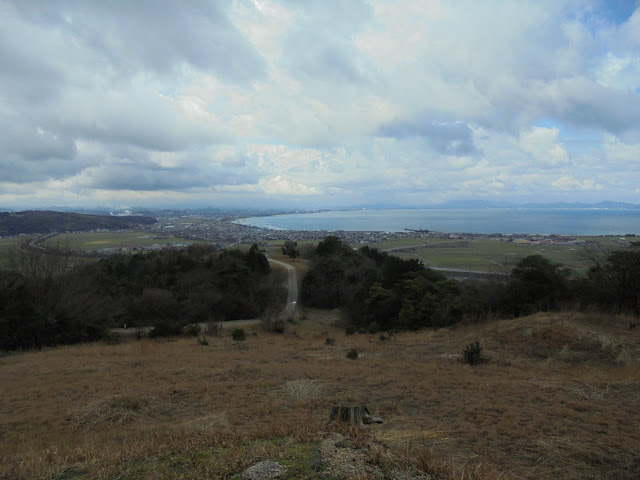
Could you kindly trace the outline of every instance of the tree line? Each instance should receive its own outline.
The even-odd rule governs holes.
[[[0,236],[12,236],[22,234],[44,234],[56,232],[77,231],[88,231],[98,229],[125,230],[137,228],[143,225],[151,225],[157,223],[156,218],[149,216],[113,216],[80,214],[68,212],[42,211],[23,211],[21,212],[0,212]]]
[[[343,307],[348,312],[351,324],[358,328],[372,331],[394,329],[414,329],[424,327],[442,327],[462,321],[478,321],[488,317],[515,317],[569,306],[573,308],[595,307],[613,312],[640,314],[640,244],[634,244],[628,249],[610,252],[591,251],[592,265],[586,275],[579,276],[567,268],[538,255],[531,255],[520,260],[507,277],[488,282],[456,281],[426,267],[416,259],[403,259],[367,246],[356,251],[333,235],[320,242],[310,258],[311,267],[302,283],[301,298],[306,305],[324,308]]]
[[[18,248],[11,254],[7,267],[0,271],[0,349],[7,351],[99,340],[111,328],[153,326],[154,335],[178,335],[187,324],[262,317],[266,312],[282,309],[286,301],[284,278],[272,273],[266,256],[254,245],[248,250],[217,250],[209,246],[197,246],[131,255],[114,255],[96,262],[78,263],[67,250],[57,249],[56,254],[31,248]],[[593,264],[584,276],[539,255],[531,255],[520,260],[508,275],[489,282],[456,281],[426,267],[416,259],[403,259],[367,246],[356,250],[334,236],[328,236],[307,253],[310,267],[301,284],[301,300],[305,305],[323,308],[344,308],[354,328],[369,331],[447,326],[463,321],[480,321],[488,317],[514,317],[563,308],[596,308],[616,313],[640,314],[640,242],[632,243],[629,248],[609,252],[595,249],[586,252]],[[295,244],[290,244],[282,252],[294,251]]]
[[[102,338],[109,328],[154,326],[152,333],[159,335],[178,334],[186,324],[260,317],[267,309],[282,307],[287,299],[282,278],[272,273],[267,259],[256,244],[246,251],[236,250],[219,251],[210,246],[192,246],[185,249],[171,249],[135,255],[114,255],[96,262],[74,265],[74,260],[68,252],[60,251],[53,255],[31,249],[16,249],[11,255],[8,268],[0,271],[0,350],[26,349],[96,340]]]

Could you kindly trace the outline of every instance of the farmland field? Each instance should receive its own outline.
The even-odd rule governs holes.
[[[488,239],[459,240],[431,239],[426,241],[422,239],[405,239],[372,245],[378,249],[388,250],[395,255],[405,258],[418,258],[427,266],[436,267],[503,272],[508,270],[520,259],[526,256],[539,254],[579,272],[584,272],[590,267],[590,261],[584,256],[584,251],[587,241],[595,241],[608,248],[623,248],[617,237],[579,237],[580,243],[573,244],[569,243],[545,244],[541,245],[531,244],[521,244]]]
[[[370,244],[371,247],[387,251],[403,258],[416,258],[422,261],[426,266],[444,268],[498,272],[508,272],[516,262],[527,255],[540,254],[555,262],[561,263],[582,274],[590,267],[590,262],[583,253],[588,242],[597,242],[609,249],[623,248],[629,242],[622,242],[619,237],[602,237],[577,237],[577,243],[533,244],[526,244],[483,238],[466,239],[414,238],[401,238]],[[183,246],[207,240],[157,234],[141,231],[95,233],[91,232],[60,234],[46,241],[45,245],[52,247],[59,246],[75,250],[94,252],[104,249],[123,249],[130,250],[155,246]],[[255,238],[255,241],[261,243],[269,255],[279,255],[283,240],[276,240]],[[23,239],[15,237],[0,240],[0,267],[6,260],[6,254],[12,246]],[[304,240],[298,243],[302,251],[311,244],[319,242],[322,238],[314,240]],[[251,243],[235,243],[231,248],[248,248]],[[353,244],[354,248],[360,248],[363,244]]]
[[[125,232],[113,232],[95,233],[91,232],[60,234],[48,241],[46,245],[53,246],[60,245],[74,250],[91,251],[95,251],[104,248],[125,248],[148,247],[153,245],[190,244],[194,241],[182,238],[163,237],[140,231],[127,231]]]

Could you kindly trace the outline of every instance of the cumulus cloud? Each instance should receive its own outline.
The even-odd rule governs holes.
[[[315,0],[196,0],[184,3],[161,0],[154,2],[58,0],[0,0],[0,206],[12,207],[40,202],[79,204],[114,201],[135,204],[199,203],[216,201],[284,205],[288,197],[299,206],[345,205],[388,202],[420,205],[460,198],[544,200],[589,198],[638,201],[640,132],[640,10],[637,5],[589,0],[527,0],[509,3],[429,0],[360,0],[340,3]]]
[[[293,183],[289,180],[278,175],[278,176],[261,181],[260,186],[266,194],[281,195],[310,195],[318,193],[315,187],[310,187],[306,185],[298,183]]]
[[[552,182],[552,186],[564,190],[598,190],[602,189],[602,186],[598,184],[594,179],[587,179],[580,181],[574,177],[568,176],[563,176]]]
[[[56,29],[82,48],[87,49],[107,60],[110,68],[117,69],[120,74],[130,74],[140,71],[151,71],[163,74],[170,73],[184,63],[205,70],[211,70],[221,77],[237,82],[248,82],[265,74],[265,64],[253,47],[238,31],[230,21],[225,10],[227,2],[196,0],[181,4],[166,0],[159,0],[151,3],[116,0],[107,3],[99,2],[88,3],[81,0],[37,0],[28,2],[4,0],[7,4],[27,21],[46,29]]]
[[[521,133],[520,140],[520,145],[523,151],[529,153],[535,161],[544,166],[553,167],[569,163],[569,157],[567,152],[563,145],[558,141],[559,133],[559,128],[554,128],[534,127],[528,131]]]

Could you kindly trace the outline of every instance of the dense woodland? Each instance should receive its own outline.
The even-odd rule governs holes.
[[[286,294],[282,277],[272,273],[265,255],[254,244],[248,251],[234,250],[217,251],[210,247],[200,246],[133,255],[115,255],[96,262],[74,266],[69,252],[18,247],[11,255],[8,269],[0,272],[0,350],[26,349],[96,340],[104,337],[109,328],[153,326],[152,335],[177,335],[188,324],[260,317],[284,307]],[[303,305],[324,308],[342,308],[348,313],[352,330],[370,331],[443,327],[463,321],[477,322],[487,318],[510,318],[562,308],[590,308],[640,315],[640,244],[635,243],[627,249],[608,252],[597,249],[585,252],[593,262],[586,275],[578,276],[570,270],[539,255],[528,256],[519,261],[509,274],[490,282],[463,282],[449,279],[414,259],[405,260],[369,247],[355,250],[334,236],[328,236],[307,255],[310,267],[302,282],[301,297]]]
[[[22,234],[46,234],[56,232],[79,231],[86,231],[98,229],[106,229],[125,230],[135,228],[141,225],[148,225],[158,223],[155,218],[148,216],[112,216],[80,214],[67,212],[43,211],[24,211],[20,212],[0,212],[0,236],[12,236]]]
[[[11,256],[11,269],[0,272],[0,349],[14,350],[98,340],[104,336],[109,328],[126,325],[131,328],[153,325],[152,335],[178,334],[186,324],[258,317],[270,308],[281,308],[286,297],[281,277],[272,273],[266,256],[255,245],[247,251],[233,250],[217,251],[209,247],[194,246],[183,250],[171,249],[145,254],[111,256],[98,262],[72,267],[71,257],[62,250],[56,255],[45,254],[33,249],[17,249]]]
[[[640,315],[640,245],[636,243],[629,249],[610,252],[594,249],[584,252],[592,259],[592,266],[586,276],[577,276],[570,270],[539,255],[528,256],[519,261],[508,276],[489,282],[463,282],[449,279],[440,273],[427,268],[416,259],[404,260],[369,247],[364,247],[356,251],[336,237],[328,237],[317,245],[311,257],[311,268],[302,283],[301,295],[304,304],[324,308],[343,307],[349,312],[351,323],[357,328],[372,331],[394,329],[413,329],[425,327],[442,327],[462,321],[477,321],[490,317],[513,317],[562,308],[594,308]]]

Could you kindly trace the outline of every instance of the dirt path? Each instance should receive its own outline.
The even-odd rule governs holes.
[[[295,268],[290,264],[277,260],[269,259],[269,262],[279,265],[286,268],[288,277],[287,280],[287,288],[288,292],[287,303],[286,308],[282,311],[282,315],[286,317],[293,317],[296,307],[298,299],[298,293],[297,276]]]

